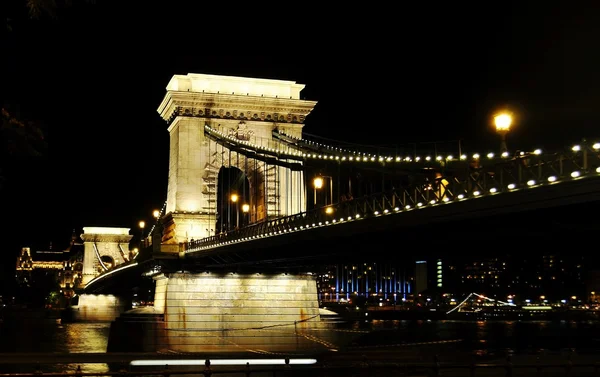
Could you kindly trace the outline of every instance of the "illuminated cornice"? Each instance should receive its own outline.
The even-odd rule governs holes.
[[[218,118],[290,123],[303,123],[305,118],[314,108],[317,102],[297,99],[264,97],[245,95],[168,91],[158,109],[159,114],[166,121],[171,121],[174,115],[185,115],[209,118]]]
[[[131,235],[122,235],[100,234],[82,234],[81,237],[84,242],[104,242],[125,243],[129,243],[133,236]]]
[[[129,235],[130,228],[110,227],[84,227],[83,229],[83,233],[86,234],[96,234],[117,235]]]

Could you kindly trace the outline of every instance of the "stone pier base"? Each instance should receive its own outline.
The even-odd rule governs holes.
[[[324,347],[324,343],[315,342],[314,331],[320,324],[316,280],[315,276],[279,274],[274,275],[252,274],[220,274],[208,272],[206,273],[174,273],[157,279],[155,306],[157,312],[164,312],[165,344],[161,347],[180,352],[249,352],[260,350],[269,352],[284,351],[299,351]]]
[[[79,304],[70,307],[69,316],[69,320],[75,322],[109,322],[114,320],[127,309],[126,303],[118,297],[111,295],[84,294],[79,296]]]
[[[143,307],[130,310],[122,314],[114,321],[111,324],[107,348],[107,352],[149,352],[168,351],[167,346],[168,342],[165,331],[163,314],[156,312],[153,307]]]

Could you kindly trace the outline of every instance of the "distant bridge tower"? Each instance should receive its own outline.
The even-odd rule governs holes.
[[[84,227],[81,237],[84,242],[83,275],[81,284],[84,286],[91,280],[97,276],[113,267],[130,260],[129,247],[129,243],[133,236],[129,234],[130,228],[98,227]]]
[[[218,202],[219,186],[219,173],[222,167],[238,167],[249,186],[250,195],[242,200],[248,201],[248,222],[256,222],[271,218],[299,213],[305,210],[304,173],[276,165],[272,155],[270,162],[221,144],[205,135],[205,125],[236,140],[277,149],[278,141],[272,138],[272,131],[276,129],[296,137],[301,137],[305,118],[313,109],[317,102],[299,99],[304,85],[289,81],[197,74],[173,75],[167,86],[167,92],[157,111],[169,125],[170,141],[170,155],[166,214],[163,218],[164,230],[162,242],[168,244],[176,244],[213,235],[218,232],[217,219],[219,206]]]

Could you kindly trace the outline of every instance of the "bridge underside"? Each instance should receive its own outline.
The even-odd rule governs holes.
[[[329,227],[255,241],[246,248],[235,246],[224,247],[218,252],[206,253],[202,257],[186,260],[185,265],[189,268],[239,266],[257,266],[287,269],[335,262],[404,261],[447,255],[491,256],[515,252],[536,253],[561,250],[565,248],[585,250],[600,227],[598,220],[587,218],[585,213],[591,214],[600,210],[600,203],[594,203],[530,211],[514,214],[497,215],[473,219],[437,222],[430,225],[407,226],[401,230],[370,226],[361,229],[361,221],[337,228]]]

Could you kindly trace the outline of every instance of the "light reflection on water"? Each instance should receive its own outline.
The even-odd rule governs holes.
[[[40,318],[26,318],[21,321],[7,321],[0,326],[0,351],[4,353],[16,352],[21,353],[37,352],[44,353],[101,353],[106,352],[110,327],[110,323],[73,323],[61,324],[59,320]],[[41,371],[48,372],[75,371],[78,365],[71,364],[55,364],[53,365],[40,365]],[[105,372],[109,370],[108,364],[86,364],[81,366],[83,372]],[[33,372],[37,365],[32,365],[11,366],[11,372]]]
[[[109,368],[107,364],[101,363],[96,363],[92,364],[80,364],[82,373],[101,373],[108,372]],[[43,369],[44,372],[74,372],[77,370],[78,364],[55,364]]]
[[[600,344],[600,322],[584,322],[564,321],[556,322],[482,321],[478,322],[456,321],[414,321],[392,320],[374,320],[368,321],[347,322],[335,324],[333,331],[341,330],[337,336],[328,337],[328,330],[314,331],[309,334],[311,338],[330,339],[338,346],[371,346],[383,344],[395,344],[444,340],[464,339],[461,343],[454,343],[441,351],[453,352],[485,358],[505,352],[523,353],[536,352],[545,349],[555,350],[568,348],[585,349],[597,349]],[[101,353],[106,352],[111,323],[71,323],[61,324],[58,320],[34,319],[0,324],[0,352],[87,353]],[[76,371],[77,365],[41,365],[43,372]],[[105,372],[110,370],[108,364],[81,364],[84,373]],[[33,372],[35,365],[27,365],[11,371]]]
[[[461,339],[459,343],[454,344],[450,347],[439,350],[440,353],[496,357],[509,353],[514,354],[536,354],[542,352],[557,352],[572,349],[582,353],[597,353],[600,348],[600,321],[463,321],[443,320],[433,321],[427,320],[415,321],[393,320],[371,320],[373,321],[349,324],[348,328],[368,330],[369,332],[352,342],[355,346],[386,344],[432,342],[446,340]]]
[[[99,353],[106,352],[110,327],[110,323],[67,323],[57,325],[57,330],[55,334],[55,339],[57,346],[56,352],[73,353]],[[101,364],[84,364],[80,366],[83,373],[104,372],[110,371],[107,364]],[[78,365],[72,364],[57,364],[49,368],[49,371],[61,372],[62,371],[75,371]]]
[[[67,352],[74,353],[85,352],[89,353],[102,352],[106,352],[110,323],[68,323],[57,325],[56,340],[59,345],[55,352]]]

